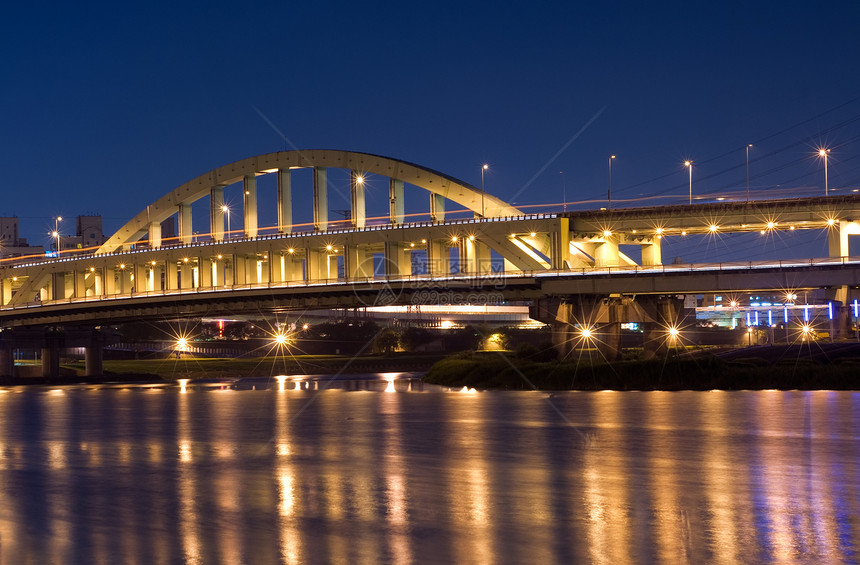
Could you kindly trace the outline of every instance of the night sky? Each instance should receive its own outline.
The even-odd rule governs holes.
[[[594,200],[588,207],[605,206],[608,155],[617,154],[612,170],[613,199],[655,204],[687,200],[686,158],[694,161],[693,192],[700,195],[745,194],[745,146],[751,142],[751,188],[756,196],[823,193],[823,163],[814,154],[819,146],[831,147],[829,183],[836,195],[860,187],[860,2],[723,2],[502,3],[284,2],[267,4],[179,3],[100,4],[56,3],[5,6],[2,40],[2,165],[4,184],[0,216],[19,215],[22,234],[34,244],[46,244],[54,215],[70,218],[63,231],[74,231],[74,216],[89,213],[104,215],[106,232],[112,232],[148,204],[191,178],[245,157],[294,147],[344,149],[379,154],[415,162],[480,186],[480,165],[487,162],[486,190],[520,206]],[[733,244],[683,249],[686,260],[731,259]],[[387,182],[369,183],[370,213],[387,208]],[[294,188],[298,220],[310,217],[310,185]],[[426,208],[427,196],[416,192],[407,209]],[[348,201],[331,193],[331,208],[348,208]],[[820,236],[809,256],[826,254]],[[241,196],[227,192],[228,201],[238,208]],[[793,242],[779,239],[773,246],[792,247]]]

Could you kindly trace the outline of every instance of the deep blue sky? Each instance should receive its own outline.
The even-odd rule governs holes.
[[[684,158],[694,160],[694,192],[703,194],[745,189],[744,146],[752,142],[753,190],[824,189],[821,161],[811,156],[817,144],[832,146],[830,186],[842,191],[860,186],[860,2],[723,2],[691,3],[464,3],[286,2],[266,4],[180,3],[101,4],[51,3],[5,7],[2,47],[2,167],[4,178],[0,215],[19,215],[23,235],[42,244],[55,215],[103,214],[106,231],[113,231],[148,204],[189,179],[241,158],[291,147],[348,149],[391,156],[422,164],[479,185],[481,162],[489,162],[486,190],[521,205],[562,202],[562,174],[568,201],[605,198],[608,154],[619,155],[613,166],[613,195],[616,199],[688,193]],[[308,208],[309,186],[298,190],[297,207]],[[290,141],[283,140],[254,108],[259,109]],[[388,190],[380,185],[376,193],[383,210]],[[426,195],[419,194],[409,207],[425,206]],[[348,207],[335,196],[331,208]]]

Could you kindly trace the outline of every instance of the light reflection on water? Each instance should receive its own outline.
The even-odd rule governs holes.
[[[61,389],[13,388],[0,399],[0,562],[109,563],[125,562],[158,563],[455,562],[459,563],[680,562],[856,562],[860,525],[860,394],[848,392],[681,392],[461,393],[425,385],[406,374],[380,374],[348,380],[303,376],[172,386],[80,386]]]

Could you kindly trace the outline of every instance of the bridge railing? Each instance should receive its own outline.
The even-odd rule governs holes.
[[[31,302],[14,306],[3,306],[0,310],[11,310],[37,308],[41,306],[116,301],[175,296],[188,296],[238,291],[319,287],[340,288],[359,285],[379,286],[391,284],[417,286],[424,284],[438,289],[438,283],[462,283],[472,288],[477,287],[484,289],[492,285],[503,286],[506,280],[536,279],[549,277],[558,278],[586,276],[643,276],[663,274],[698,272],[734,272],[746,270],[776,270],[790,268],[826,268],[860,266],[860,257],[828,257],[822,258],[784,260],[657,265],[653,266],[601,266],[551,270],[506,272],[502,271],[492,271],[481,273],[457,273],[439,274],[421,273],[405,275],[337,278],[251,283],[213,287],[201,287],[139,291],[105,295],[67,298],[41,301],[35,299]]]

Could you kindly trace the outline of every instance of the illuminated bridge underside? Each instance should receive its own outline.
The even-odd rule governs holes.
[[[735,292],[768,290],[797,291],[805,289],[855,287],[860,285],[860,257],[789,263],[779,266],[771,264],[721,265],[689,265],[677,268],[591,271],[587,272],[551,271],[536,275],[523,274],[504,277],[498,275],[470,276],[454,275],[441,279],[414,277],[391,280],[372,280],[345,282],[250,285],[230,290],[199,288],[160,293],[118,295],[110,298],[98,298],[55,300],[37,306],[0,311],[0,318],[7,327],[60,324],[99,324],[144,319],[173,319],[185,317],[224,316],[254,313],[281,313],[317,309],[407,304],[530,302],[534,304],[545,298],[584,295],[599,297],[613,295],[671,295],[700,294],[714,291]]]
[[[119,302],[124,316],[136,306],[170,316],[172,306],[188,301],[211,310],[266,296],[279,308],[364,305],[380,303],[372,297],[382,283],[400,287],[399,303],[417,303],[409,296],[418,289],[489,291],[491,286],[508,300],[527,300],[546,294],[651,294],[835,286],[857,286],[855,263],[776,266],[774,271],[765,263],[741,273],[727,268],[710,273],[704,266],[662,266],[661,242],[669,237],[717,237],[723,233],[811,229],[827,231],[830,258],[847,258],[849,235],[860,233],[860,196],[704,204],[528,215],[494,197],[441,173],[385,157],[340,151],[275,152],[240,161],[198,177],[157,200],[118,231],[97,252],[4,267],[0,279],[0,323],[11,324],[20,319],[39,319],[38,309],[50,320],[65,311],[77,319],[97,320],[99,307],[109,311]],[[297,233],[292,223],[290,169],[312,167],[314,171],[314,229]],[[351,221],[336,228],[327,221],[327,168],[350,170]],[[365,225],[363,174],[388,176],[391,215],[386,225]],[[259,235],[257,227],[256,176],[264,174],[278,175],[278,225],[272,235]],[[241,181],[245,192],[243,238],[224,238],[223,187]],[[429,191],[431,222],[404,222],[403,183]],[[210,233],[192,242],[190,227],[190,203],[210,197]],[[161,245],[159,222],[178,215],[179,244]],[[447,199],[476,212],[473,219],[444,221],[444,204]],[[639,247],[639,265],[621,250]],[[502,274],[490,274],[503,263]],[[472,283],[486,278],[496,283]]]

